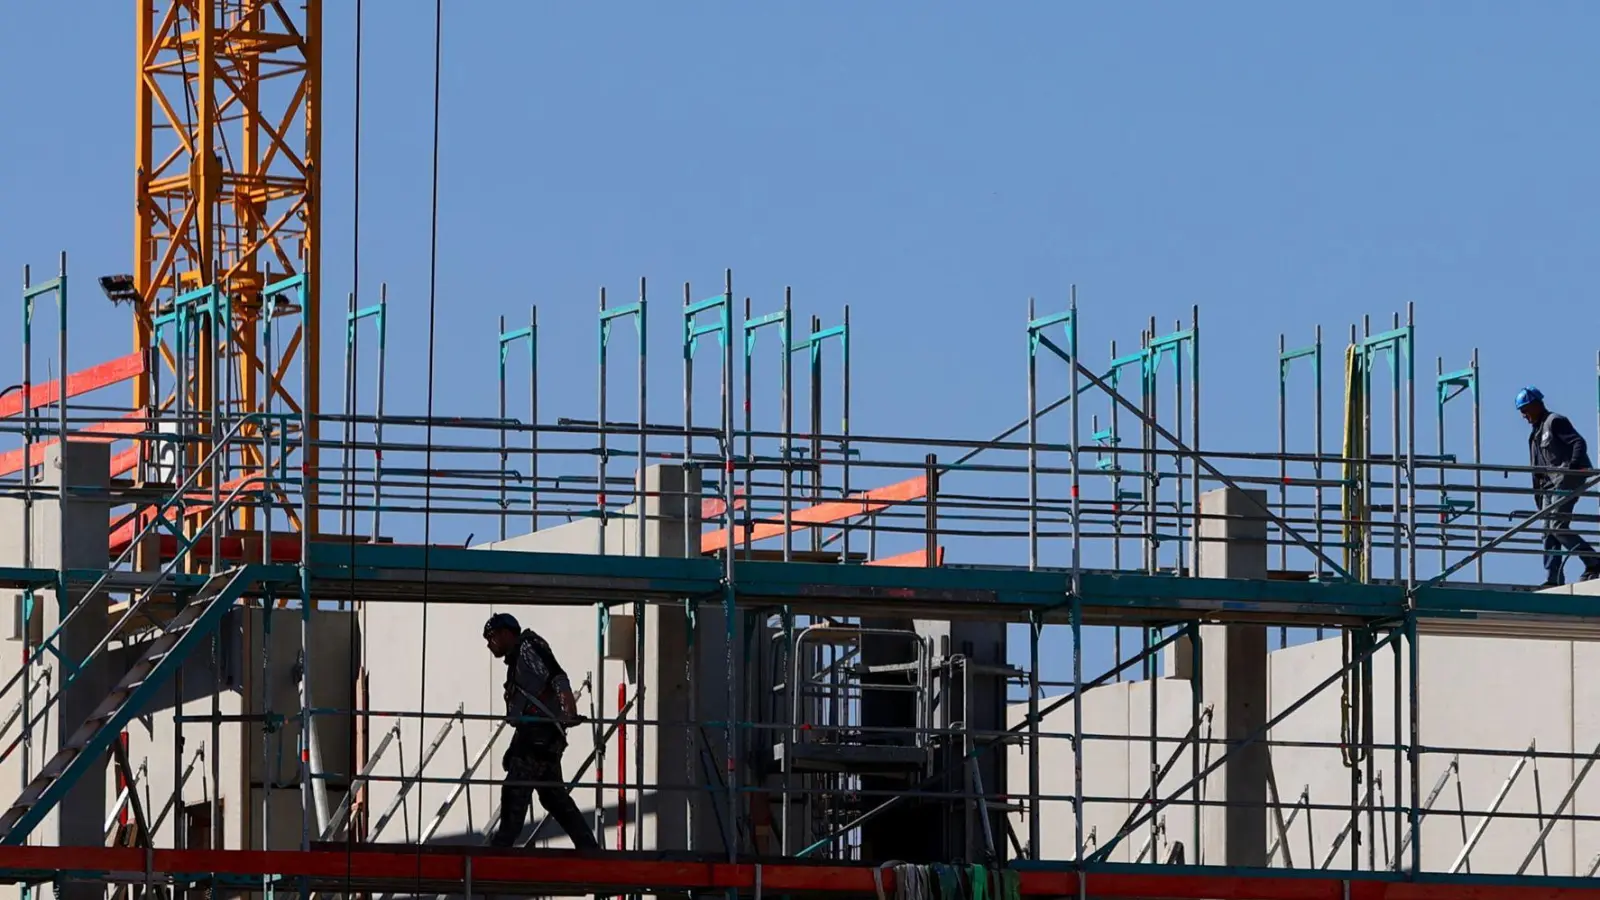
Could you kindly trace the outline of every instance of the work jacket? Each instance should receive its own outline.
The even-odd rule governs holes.
[[[1585,471],[1592,468],[1585,441],[1565,416],[1551,412],[1531,429],[1529,438],[1530,466],[1541,469],[1557,469],[1568,470],[1561,472],[1534,472],[1533,485],[1536,496],[1548,491],[1575,491],[1581,487],[1586,477]]]
[[[571,692],[570,682],[546,640],[528,628],[519,637],[516,649],[505,657],[507,670],[504,688],[507,721],[513,725],[545,725],[545,722],[525,722],[523,717],[536,716],[543,720],[555,720],[553,724],[559,727],[562,720],[561,696]]]

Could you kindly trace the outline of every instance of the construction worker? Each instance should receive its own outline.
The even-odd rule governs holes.
[[[508,722],[514,726],[513,739],[501,762],[507,776],[501,792],[501,818],[489,846],[512,847],[521,832],[536,788],[527,782],[543,782],[536,789],[541,805],[564,830],[578,849],[599,849],[590,828],[565,787],[560,761],[566,746],[565,727],[577,720],[575,701],[568,678],[546,641],[532,630],[523,630],[514,616],[500,612],[489,618],[482,631],[491,654],[505,661],[507,669],[504,691]]]
[[[1536,503],[1541,510],[1551,503],[1558,504],[1545,516],[1543,545],[1547,574],[1543,587],[1563,585],[1566,553],[1576,553],[1584,563],[1583,581],[1600,577],[1600,556],[1586,540],[1571,528],[1571,522],[1576,503],[1593,467],[1583,438],[1566,417],[1547,410],[1541,390],[1530,386],[1517,393],[1516,407],[1531,427],[1529,443],[1531,465],[1535,468],[1533,483]]]

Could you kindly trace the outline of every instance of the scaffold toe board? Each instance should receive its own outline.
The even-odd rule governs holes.
[[[0,877],[11,882],[40,882],[56,877],[114,883],[273,885],[279,891],[457,892],[464,889],[571,896],[606,891],[673,893],[684,891],[729,891],[752,897],[762,893],[866,897],[898,895],[895,865],[815,864],[793,861],[727,863],[706,858],[654,858],[644,853],[589,853],[396,846],[298,851],[231,851],[80,847],[0,847]],[[1152,900],[1203,900],[1221,897],[1243,900],[1592,900],[1600,899],[1600,883],[1593,879],[1475,875],[1408,875],[1343,872],[1300,873],[1209,867],[1109,865],[1081,871],[1016,864],[1019,895],[1030,897],[1088,896]]]

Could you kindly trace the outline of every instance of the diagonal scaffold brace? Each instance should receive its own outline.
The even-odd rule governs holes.
[[[1353,580],[1347,570],[1332,560],[1314,543],[1269,508],[1268,504],[1241,488],[1236,481],[1222,472],[1200,453],[1188,447],[1185,443],[1121,394],[1104,379],[1075,359],[1068,360],[1077,372],[1127,410],[1173,446],[1178,453],[1191,458],[1212,477],[1240,493],[1258,508],[1263,517],[1280,529],[1281,533],[1290,538],[1312,554],[1341,578]]]

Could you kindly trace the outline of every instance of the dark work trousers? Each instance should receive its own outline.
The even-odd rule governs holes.
[[[512,847],[521,832],[536,790],[542,807],[565,831],[577,849],[598,849],[598,845],[586,821],[565,787],[561,769],[561,758],[566,746],[565,737],[557,727],[546,722],[517,725],[511,744],[502,760],[506,775],[501,794],[501,819],[489,845],[496,847]],[[545,782],[535,788],[526,782]]]
[[[1585,575],[1591,575],[1600,570],[1600,558],[1589,543],[1570,526],[1578,496],[1573,496],[1564,500],[1551,511],[1544,520],[1543,547],[1547,574],[1545,585],[1552,586],[1563,584],[1566,556],[1569,552],[1578,556],[1585,565]],[[1543,502],[1548,502],[1551,498],[1547,496]]]

